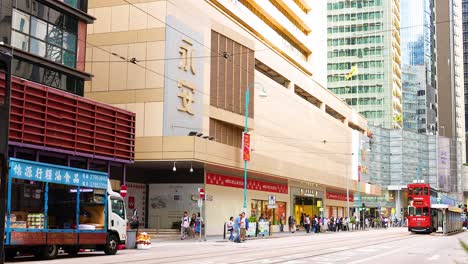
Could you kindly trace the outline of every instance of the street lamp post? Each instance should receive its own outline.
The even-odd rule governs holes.
[[[349,219],[350,217],[350,209],[349,192],[349,176],[350,178],[348,171],[348,165],[347,156],[345,153],[345,167],[346,181],[346,185],[347,203],[347,214],[346,214]],[[354,155],[354,153],[351,153],[351,157],[355,156]]]
[[[248,133],[248,116],[249,110],[250,92],[250,88],[255,84],[253,83],[248,85],[245,95],[245,126],[244,133]],[[243,212],[245,212],[246,214],[247,206],[247,161],[248,160],[244,159],[244,184],[243,203]]]
[[[249,111],[250,93],[250,89],[257,83],[253,83],[249,84],[245,93],[245,125],[244,134],[248,133],[248,125]],[[244,158],[244,183],[243,204],[243,212],[245,212],[246,214],[247,206],[247,164],[248,160]],[[265,97],[267,96],[265,90],[262,90],[262,92],[260,95],[261,97]]]

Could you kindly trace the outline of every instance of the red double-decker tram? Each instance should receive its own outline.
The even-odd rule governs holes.
[[[407,184],[408,192],[408,230],[415,233],[423,233],[440,232],[444,234],[452,234],[462,231],[462,214],[463,210],[457,207],[456,200],[447,196],[443,193],[439,193],[435,190],[431,188],[429,184],[419,183]]]
[[[412,232],[419,233],[429,233],[433,232],[435,224],[433,220],[431,209],[431,196],[437,199],[437,192],[431,188],[429,184],[419,183],[415,183],[413,184],[408,184],[408,226],[408,230]]]

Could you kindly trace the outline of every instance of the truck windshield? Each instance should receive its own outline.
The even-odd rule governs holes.
[[[125,219],[125,209],[123,200],[117,199],[111,199],[112,207],[112,212],[116,214],[122,218],[123,219]]]

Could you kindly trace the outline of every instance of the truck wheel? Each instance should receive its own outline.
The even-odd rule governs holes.
[[[117,238],[115,237],[117,236],[110,234],[112,235],[109,235],[106,246],[105,247],[104,251],[106,255],[115,255],[117,252],[118,243],[119,243]]]
[[[80,248],[77,246],[73,246],[71,247],[67,247],[63,250],[69,255],[72,256],[76,256],[80,252]]]
[[[40,250],[39,257],[40,258],[44,260],[49,260],[54,259],[57,257],[58,253],[58,247],[55,245],[49,245],[45,247],[44,247]]]
[[[17,255],[17,251],[12,249],[5,249],[5,258],[6,260],[10,260],[14,259]]]

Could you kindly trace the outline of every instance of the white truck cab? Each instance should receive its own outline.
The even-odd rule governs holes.
[[[113,191],[109,182],[108,189],[108,197],[107,195],[108,203],[108,213],[108,246],[117,248],[117,244],[125,244],[126,239],[127,223],[124,200],[119,193]],[[115,239],[115,243],[110,240]],[[109,245],[110,242],[113,245]]]

